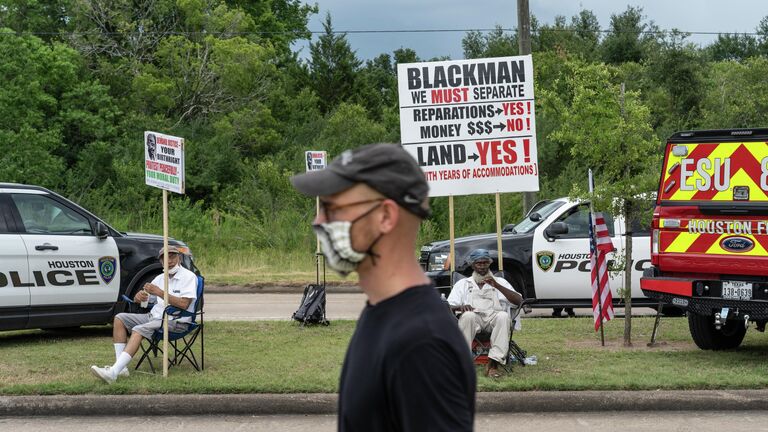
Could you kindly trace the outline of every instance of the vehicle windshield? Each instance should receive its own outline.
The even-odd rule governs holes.
[[[541,217],[538,221],[534,221],[527,217],[514,226],[514,232],[519,233],[527,233],[531,232],[557,209],[565,203],[562,201],[550,201],[537,208],[534,213],[538,213]]]

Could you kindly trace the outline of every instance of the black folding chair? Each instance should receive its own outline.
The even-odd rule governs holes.
[[[204,290],[204,280],[203,276],[197,276],[197,297],[195,301],[194,313],[171,306],[165,307],[164,314],[174,318],[192,317],[185,331],[177,332],[169,331],[168,343],[169,347],[169,367],[178,365],[186,360],[198,371],[204,370],[204,322],[203,318]],[[142,353],[135,367],[137,370],[146,359],[152,373],[156,373],[152,358],[157,359],[158,353],[162,354],[163,329],[161,328],[154,332],[151,339],[144,339],[140,346]],[[193,349],[194,344],[199,338],[200,354],[199,361]]]

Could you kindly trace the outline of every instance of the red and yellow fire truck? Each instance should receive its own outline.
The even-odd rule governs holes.
[[[690,332],[695,343],[702,349],[727,349],[739,347],[751,322],[762,333],[768,321],[768,128],[677,132],[666,142],[663,166],[652,224],[651,247],[651,266],[645,270],[640,282],[643,294],[666,304],[671,304],[687,311]]]

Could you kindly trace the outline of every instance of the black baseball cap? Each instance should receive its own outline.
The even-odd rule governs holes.
[[[379,143],[366,145],[352,150],[346,150],[336,158],[323,170],[312,171],[291,177],[291,182],[298,191],[309,196],[323,196],[332,195],[346,190],[359,183],[363,183],[390,199],[394,200],[398,205],[421,218],[428,218],[431,213],[426,203],[429,193],[429,187],[422,171],[412,156],[405,151],[400,144]]]

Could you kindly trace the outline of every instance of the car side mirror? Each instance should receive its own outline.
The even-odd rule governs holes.
[[[547,227],[544,233],[548,241],[553,241],[559,236],[568,233],[568,227],[566,223],[562,222],[556,222]]]
[[[96,224],[96,236],[101,240],[102,240],[106,239],[109,235],[109,231],[105,224],[99,221]]]
[[[534,222],[538,222],[542,219],[540,214],[536,212],[534,212],[529,215],[529,219]]]
[[[502,230],[502,233],[514,233],[514,230],[515,224],[508,224],[504,226]]]

